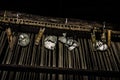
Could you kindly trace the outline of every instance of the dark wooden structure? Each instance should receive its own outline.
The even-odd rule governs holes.
[[[102,30],[103,25],[99,22],[88,21],[84,21],[75,19],[68,19],[67,23],[65,18],[53,18],[40,16],[36,16],[28,14],[23,13],[11,12],[7,12],[1,11],[0,18],[0,80],[53,80],[119,80],[120,78],[120,38],[120,31],[118,30],[114,30],[114,26],[110,24],[107,24],[105,29],[105,33],[107,34],[107,30],[111,30],[112,31],[111,36],[111,43],[107,51],[93,51],[93,48],[90,34],[93,27],[96,27],[95,31],[98,39]],[[54,35],[58,37],[62,35],[65,31],[67,33],[67,37],[71,37],[79,42],[79,47],[75,48],[73,51],[69,51],[65,45],[58,41],[56,45],[55,50],[49,50],[45,48],[44,47],[44,40],[47,35]],[[28,46],[24,47],[18,45],[18,35],[21,33],[27,33],[30,37],[30,43]],[[15,37],[13,49],[11,50],[7,35],[5,30],[9,27],[10,27],[12,32],[16,38]],[[45,28],[45,30],[40,41],[39,45],[35,46],[35,39],[38,34],[40,28]]]

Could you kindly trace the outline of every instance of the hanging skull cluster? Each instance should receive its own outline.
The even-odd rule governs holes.
[[[50,50],[54,50],[57,42],[57,37],[55,36],[47,36],[44,41],[44,44],[45,48],[49,49]]]
[[[64,44],[66,45],[64,46],[67,46],[70,51],[74,49],[74,48],[78,46],[78,44],[76,40],[71,39],[67,39],[66,37],[66,33],[63,33],[63,36],[60,36],[58,39],[58,40]],[[50,50],[54,50],[57,42],[57,38],[56,36],[47,36],[44,41],[44,47]]]
[[[100,40],[96,40],[95,31],[96,28],[94,27],[91,34],[92,41],[93,47],[94,50],[103,51],[107,50],[108,49],[108,45],[106,43],[106,39],[105,28],[104,30],[105,26],[105,23],[104,23],[102,31],[101,38]]]
[[[75,40],[68,38],[67,40],[66,35],[66,33],[63,33],[63,36],[59,37],[59,39],[58,40],[63,43],[66,45],[64,46],[67,46],[70,51],[77,47],[78,46],[78,42]]]
[[[18,44],[21,46],[26,46],[30,43],[30,39],[28,35],[26,33],[22,33],[19,35]]]

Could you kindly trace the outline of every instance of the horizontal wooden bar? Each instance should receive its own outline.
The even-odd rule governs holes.
[[[64,24],[55,23],[45,22],[38,21],[28,20],[23,19],[11,18],[4,18],[6,19],[1,18],[0,21],[0,25],[2,26],[5,25],[9,25],[9,24],[13,25],[11,24],[15,25],[19,25],[34,26],[38,26],[42,28],[51,28],[63,30],[77,31],[81,31],[90,32],[91,30],[92,29],[94,28],[92,27],[96,27],[95,33],[96,32],[102,32],[97,26],[87,27],[90,25],[81,25],[83,26],[77,25],[72,25],[66,24],[68,25]],[[112,33],[115,34],[120,34],[120,31],[116,31],[112,30]],[[105,29],[105,32],[107,32],[107,29]]]
[[[94,70],[80,69],[68,68],[54,67],[49,67],[39,66],[35,66],[21,65],[7,64],[0,64],[0,70],[5,71],[11,71],[26,72],[32,72],[43,73],[47,73],[62,74],[77,74],[81,75],[94,76],[110,77],[119,77],[120,76],[120,72],[118,71],[112,71],[98,70]]]

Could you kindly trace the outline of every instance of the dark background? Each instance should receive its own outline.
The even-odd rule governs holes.
[[[63,0],[38,0],[40,1],[34,0],[3,0],[3,1],[1,0],[0,5],[0,9],[3,10],[13,10],[21,12],[29,13],[33,14],[37,14],[43,16],[61,17],[66,18],[66,17],[69,18],[73,18],[89,20],[101,21],[101,22],[105,21],[109,23],[118,24],[120,24],[119,21],[120,16],[119,15],[119,4],[120,6],[119,2],[115,2],[115,0],[109,1],[111,0],[98,0],[94,1],[90,0],[78,0],[80,1],[75,0],[71,0],[67,1]]]

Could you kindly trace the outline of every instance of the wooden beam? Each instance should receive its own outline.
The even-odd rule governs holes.
[[[119,77],[120,71],[112,71],[98,70],[94,70],[80,69],[66,68],[52,67],[38,66],[21,65],[7,64],[0,64],[0,70],[5,71],[10,71],[25,72],[33,72],[42,73],[46,73],[61,74],[76,74],[90,76],[94,76],[109,77]]]
[[[39,45],[39,43],[45,30],[45,28],[41,29],[43,28],[40,28],[39,33],[38,33],[36,38],[35,41],[35,45]]]

